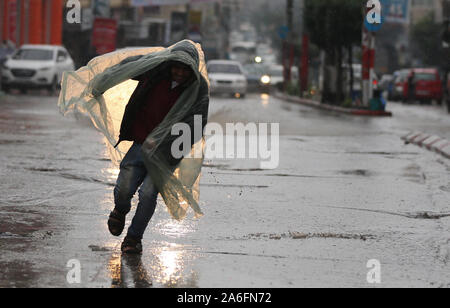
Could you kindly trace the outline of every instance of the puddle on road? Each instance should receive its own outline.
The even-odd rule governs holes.
[[[366,152],[343,152],[346,154],[352,154],[371,155],[378,155],[387,156],[406,155],[419,155],[419,153],[417,152],[393,152],[375,151],[368,151]]]
[[[302,240],[318,238],[327,239],[338,239],[355,240],[359,240],[366,241],[370,239],[375,239],[375,235],[359,234],[351,234],[329,233],[310,233],[296,232],[290,231],[286,233],[276,234],[258,233],[250,234],[241,238],[246,240],[255,239],[268,239],[272,240],[291,239],[297,240],[300,239]]]
[[[288,140],[300,142],[307,142],[307,140],[301,138],[295,137],[291,137],[293,138],[289,138]]]
[[[203,164],[203,167],[207,168],[211,168],[226,171],[234,171],[238,172],[251,171],[266,171],[266,169],[256,168],[231,168],[230,165],[224,164]]]
[[[25,168],[25,170],[32,171],[32,172],[49,173],[47,174],[58,176],[66,179],[82,181],[86,182],[103,184],[104,185],[114,187],[115,183],[106,181],[92,177],[65,172],[70,170],[72,169],[56,168]]]
[[[446,185],[448,186],[440,186],[439,189],[446,192],[450,192],[450,183],[448,184]]]
[[[447,217],[450,217],[450,213],[442,213],[424,212],[417,212],[413,213],[407,213],[402,216],[404,216],[409,218],[418,219],[439,219]]]
[[[111,288],[148,288],[152,286],[152,281],[145,267],[142,262],[140,255],[129,255],[113,254],[108,264],[108,269],[110,274],[111,280]]]
[[[206,183],[204,184],[200,184],[201,188],[202,186],[211,187],[218,187],[237,188],[255,188],[260,189],[269,188],[269,186],[265,185],[243,185],[225,184],[216,184]]]
[[[58,172],[67,171],[71,169],[67,169],[61,168],[63,169],[53,168],[24,168],[24,169],[29,171],[44,172],[44,173],[51,172]]]
[[[349,175],[362,176],[366,177],[371,176],[374,174],[370,171],[362,169],[357,169],[355,170],[345,170],[339,171],[340,174]]]
[[[415,183],[421,184],[425,184],[426,180],[426,176],[419,165],[415,164],[411,164],[409,165],[403,169],[404,171],[402,175],[404,177],[408,179],[408,181]]]
[[[31,236],[31,234],[37,231],[45,229],[46,223],[46,218],[43,214],[36,211],[26,210],[16,207],[9,207],[7,208],[2,208],[0,211],[0,221],[3,221],[0,225],[0,234],[5,236],[10,234],[20,236],[22,237]]]
[[[0,140],[0,145],[18,145],[23,144],[26,142],[23,140]]]
[[[103,247],[95,245],[90,245],[87,247],[91,249],[91,251],[96,252],[110,252],[111,250],[111,248],[107,247]]]
[[[350,210],[368,212],[380,214],[386,214],[390,215],[399,216],[412,219],[424,219],[435,220],[447,217],[450,217],[450,213],[437,213],[429,211],[406,212],[401,213],[399,212],[395,212],[380,210],[376,210],[356,208],[346,207],[324,206],[317,206],[320,207],[330,208],[337,209]]]
[[[202,253],[207,254],[229,255],[236,256],[241,256],[258,257],[269,258],[282,259],[287,258],[286,256],[274,255],[269,255],[255,254],[245,253],[233,252],[215,251],[202,251]]]
[[[30,262],[22,260],[16,260],[11,262],[5,261],[0,261],[0,272],[1,276],[0,283],[0,288],[28,288],[32,287],[38,279],[38,275],[33,268],[33,264]]]

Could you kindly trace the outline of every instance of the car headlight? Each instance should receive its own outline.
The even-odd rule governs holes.
[[[263,75],[261,78],[261,82],[266,85],[270,83],[271,81],[271,80],[270,76],[266,75]]]

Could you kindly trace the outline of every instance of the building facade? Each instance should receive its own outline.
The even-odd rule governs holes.
[[[61,45],[62,41],[63,13],[64,0],[0,0],[0,40],[8,40],[18,47],[24,44],[44,44]]]

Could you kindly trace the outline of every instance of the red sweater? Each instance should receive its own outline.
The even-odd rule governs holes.
[[[154,86],[154,87],[149,93],[146,100],[141,107],[135,118],[132,131],[133,135],[133,140],[137,143],[142,144],[150,133],[161,123],[174,105],[183,91],[182,87],[178,86],[173,89],[171,89],[172,80],[162,80]]]

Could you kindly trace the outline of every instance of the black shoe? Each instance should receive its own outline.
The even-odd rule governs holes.
[[[110,213],[110,215],[108,221],[108,228],[110,232],[113,236],[119,236],[122,234],[125,224],[125,220],[126,214],[124,214],[115,209]]]
[[[123,253],[130,254],[141,254],[142,252],[142,243],[140,239],[137,239],[129,235],[127,235],[123,241],[121,246],[121,250]]]

